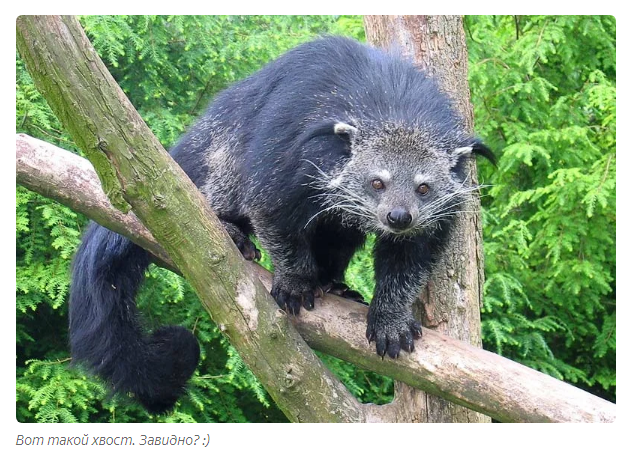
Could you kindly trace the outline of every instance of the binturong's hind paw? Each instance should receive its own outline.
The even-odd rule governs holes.
[[[245,236],[244,235],[243,239],[235,240],[235,243],[239,249],[245,259],[251,261],[257,260],[257,261],[261,259],[261,253],[256,247],[249,237]]]
[[[377,354],[383,358],[387,353],[390,358],[398,358],[401,349],[410,353],[414,351],[414,340],[422,336],[422,331],[421,324],[417,321],[409,314],[406,316],[379,314],[374,314],[369,310],[366,336],[369,342],[375,341],[376,350]]]
[[[225,220],[220,220],[220,221],[239,250],[245,259],[251,261],[261,259],[261,252],[256,247],[248,235],[243,232],[240,227],[233,223]]]
[[[324,293],[330,293],[362,304],[367,305],[362,295],[358,292],[354,290],[350,289],[350,287],[344,283],[334,281],[326,285],[321,288]]]
[[[271,294],[281,309],[292,315],[299,315],[301,306],[308,310],[314,309],[314,299],[318,289],[315,284],[296,277],[283,277],[275,276],[272,289]]]

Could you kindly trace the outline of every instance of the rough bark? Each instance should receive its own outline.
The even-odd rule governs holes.
[[[122,210],[132,209],[194,288],[203,305],[278,405],[291,421],[314,422],[365,421],[360,404],[319,360],[271,298],[258,279],[248,271],[238,251],[201,195],[181,169],[169,156],[145,124],[101,61],[75,18],[54,16],[22,16],[17,19],[17,47],[36,85],[54,112],[92,163],[112,204]]]
[[[365,368],[394,378],[412,391],[412,401],[399,396],[393,404],[382,406],[361,406],[360,420],[394,422],[407,421],[417,406],[416,401],[423,402],[420,389],[442,397],[456,403],[487,414],[500,421],[515,422],[530,422],[615,421],[615,405],[555,379],[493,354],[427,329],[412,355],[403,354],[398,360],[380,359],[367,344],[364,334],[366,326],[366,307],[348,300],[328,295],[317,303],[314,311],[302,313],[295,321],[295,326],[308,344],[318,350],[346,360]],[[141,223],[132,214],[124,224],[122,214],[111,206],[92,167],[82,158],[49,144],[24,135],[18,135],[16,139],[17,183],[57,200],[131,239],[148,250],[159,254],[166,265],[178,271],[169,257],[147,231],[140,231]],[[256,264],[244,262],[248,270],[253,270],[267,289],[271,286],[271,275]]]
[[[424,325],[456,339],[464,341],[476,346],[481,346],[480,320],[481,296],[484,273],[479,198],[471,198],[463,214],[458,215],[453,238],[439,265],[434,271],[428,285],[421,294],[416,305],[417,315],[421,317]],[[413,60],[415,64],[431,76],[435,77],[443,90],[451,96],[469,131],[472,131],[473,116],[468,85],[467,64],[468,59],[462,17],[458,16],[363,16],[368,41],[386,49],[396,49]],[[455,406],[442,399],[413,391],[403,385],[397,385],[396,390],[397,403],[412,402],[416,407],[398,405],[412,421],[445,422],[484,422],[490,420],[465,408]],[[473,160],[468,167],[473,183],[477,185],[477,168]]]

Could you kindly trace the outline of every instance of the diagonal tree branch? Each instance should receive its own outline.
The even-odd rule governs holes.
[[[298,331],[311,347],[457,403],[502,421],[513,422],[613,422],[616,416],[616,405],[572,386],[494,354],[452,339],[428,329],[423,329],[423,336],[412,355],[403,355],[397,360],[382,360],[371,352],[364,335],[366,324],[366,307],[330,294],[317,303],[314,311],[303,313],[293,321]],[[130,213],[125,215],[111,206],[92,167],[81,157],[25,135],[16,135],[17,183],[60,202],[133,240],[151,252],[167,266],[178,272],[177,267],[135,216]],[[378,421],[395,421],[397,404],[382,406],[359,406],[359,420]],[[245,270],[254,272],[268,290],[271,283],[271,275],[258,265],[243,261]]]

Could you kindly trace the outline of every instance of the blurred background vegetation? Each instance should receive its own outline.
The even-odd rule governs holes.
[[[616,26],[614,17],[562,16],[483,16],[465,18],[476,131],[500,156],[497,168],[480,162],[481,182],[487,185],[482,196],[486,282],[484,288],[483,347],[611,400],[616,401],[616,178],[615,163]],[[137,301],[150,326],[178,323],[192,329],[200,340],[202,361],[188,391],[172,414],[152,417],[126,398],[112,397],[105,385],[69,366],[66,305],[70,262],[87,220],[67,208],[18,186],[16,190],[16,342],[16,416],[22,422],[270,422],[286,420],[209,318],[182,277],[153,266]],[[291,47],[322,34],[341,34],[365,41],[361,16],[235,16],[231,17],[89,16],[80,19],[96,50],[148,125],[166,147],[170,147],[219,90],[246,76]],[[16,130],[79,153],[38,92],[16,54]],[[362,402],[386,403],[392,399],[392,381],[322,354],[322,358]],[[346,279],[368,299],[372,289],[372,260],[367,250],[356,254]]]

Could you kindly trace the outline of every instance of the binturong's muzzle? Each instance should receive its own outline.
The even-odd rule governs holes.
[[[400,207],[396,207],[386,215],[387,223],[392,229],[399,230],[404,230],[410,227],[413,219],[412,215],[404,208]]]

